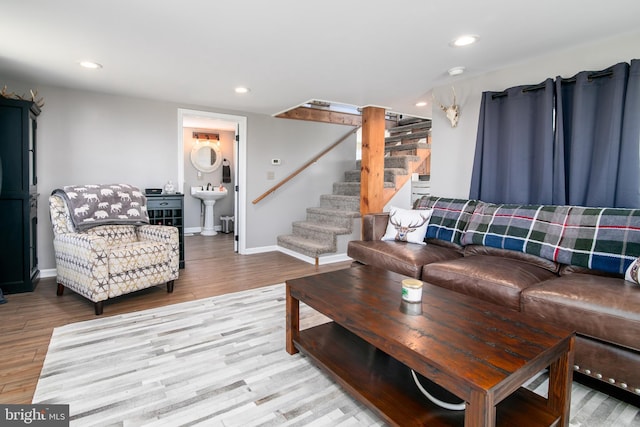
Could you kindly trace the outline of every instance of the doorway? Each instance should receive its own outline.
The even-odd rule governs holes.
[[[190,190],[192,185],[196,186],[201,184],[194,182],[185,182],[185,168],[192,166],[184,152],[191,147],[185,147],[184,129],[194,127],[200,129],[207,129],[212,131],[221,130],[233,131],[235,140],[232,144],[231,171],[233,178],[232,184],[233,188],[227,188],[234,198],[230,214],[234,217],[234,251],[241,254],[246,252],[245,214],[246,198],[246,147],[247,117],[198,110],[178,109],[178,190],[185,194],[185,207],[187,207],[186,199],[191,202]],[[187,223],[185,228],[189,228]]]

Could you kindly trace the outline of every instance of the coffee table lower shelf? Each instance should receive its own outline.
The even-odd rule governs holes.
[[[329,323],[300,331],[299,338],[294,341],[296,348],[306,355],[327,372],[344,388],[353,396],[373,410],[388,423],[393,425],[464,426],[464,411],[450,411],[433,404],[419,392],[412,379],[410,369],[334,322]],[[546,399],[524,388],[520,389],[498,404],[496,418],[498,426],[556,426],[559,419],[546,409]]]

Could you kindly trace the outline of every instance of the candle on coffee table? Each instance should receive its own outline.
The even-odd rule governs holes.
[[[419,280],[415,279],[403,279],[402,282],[402,299],[408,302],[416,303],[422,301],[422,292],[423,282]]]

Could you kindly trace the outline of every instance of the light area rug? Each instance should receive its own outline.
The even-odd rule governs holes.
[[[70,404],[71,426],[271,426],[380,426],[385,424],[376,415],[351,397],[338,385],[302,355],[289,355],[285,350],[285,285],[279,284],[256,289],[115,316],[86,321],[55,328],[33,399],[38,404]],[[640,409],[574,382],[573,386],[570,424],[575,427],[640,426]],[[326,322],[326,318],[301,303],[301,328]],[[541,394],[547,391],[546,375],[542,373],[528,384],[529,388]]]

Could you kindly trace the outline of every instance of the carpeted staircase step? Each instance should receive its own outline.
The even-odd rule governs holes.
[[[292,230],[294,235],[313,240],[319,243],[323,243],[333,245],[335,245],[335,240],[337,235],[346,234],[351,234],[351,228],[339,227],[328,224],[317,223],[310,221],[296,221],[292,223]]]
[[[346,171],[344,175],[345,177],[345,182],[360,182],[361,176],[361,171],[359,170],[349,170],[351,171]]]
[[[346,195],[332,195],[320,195],[320,207],[322,208],[335,209],[349,211],[360,211],[360,196]]]
[[[282,247],[299,253],[306,256],[313,258],[319,257],[322,254],[335,252],[335,246],[322,243],[309,239],[291,234],[289,235],[282,235],[277,237],[277,244]]]
[[[403,168],[385,168],[384,173],[384,182],[395,182],[395,177],[398,175],[406,175],[408,172],[408,170]],[[361,176],[361,172],[358,170],[354,170],[350,171],[345,171],[345,182],[360,182]]]
[[[333,184],[333,193],[336,195],[342,195],[359,196],[361,191],[361,182],[337,182]],[[393,181],[389,182],[384,180],[384,188],[395,188],[395,182]]]
[[[387,153],[391,152],[406,151],[420,149],[431,149],[431,144],[423,143],[407,143],[405,144],[401,144],[395,145],[385,146],[385,152]]]
[[[360,217],[359,211],[350,211],[335,209],[331,209],[316,207],[311,207],[306,209],[307,215],[307,220],[312,222],[331,225],[347,229],[351,227],[354,219]]]
[[[398,155],[396,156],[388,156],[384,158],[384,165],[385,169],[391,168],[395,168],[409,170],[410,168],[410,162],[414,161],[415,162],[422,160],[419,156],[413,155]],[[356,169],[361,171],[361,159],[356,162]]]
[[[316,264],[322,255],[340,252],[346,255],[346,247],[349,241],[359,237],[359,230],[354,229],[354,221],[360,225],[360,198],[361,186],[360,179],[361,161],[356,161],[356,169],[345,172],[345,181],[333,183],[333,194],[320,195],[320,207],[310,207],[306,209],[306,220],[293,222],[291,234],[277,236],[277,246],[316,259]],[[384,189],[395,189],[398,177],[403,176],[400,181],[406,179],[410,169],[414,171],[412,163],[422,161],[421,157],[413,154],[405,153],[384,157]],[[421,129],[430,127],[430,123],[420,121],[406,126],[412,129],[416,126]],[[417,144],[405,144],[411,149],[427,147],[426,142]]]

